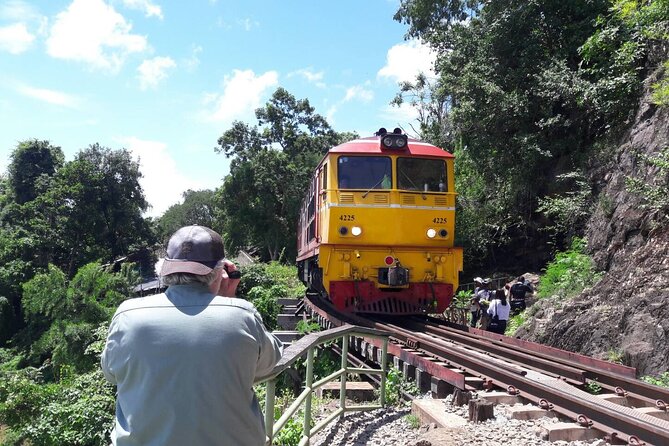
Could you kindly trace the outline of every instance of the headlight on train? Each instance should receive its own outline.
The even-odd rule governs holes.
[[[437,233],[437,232],[435,229],[431,228],[429,228],[426,233],[427,237],[431,239],[435,237]]]
[[[440,237],[444,238],[447,237],[448,233],[449,232],[445,229],[440,229],[439,233]]]
[[[341,226],[339,229],[339,231],[340,235],[344,236],[347,235],[348,231],[347,227],[345,226]]]
[[[351,229],[351,234],[354,236],[359,236],[362,232],[362,231],[361,227],[355,226],[354,225]]]

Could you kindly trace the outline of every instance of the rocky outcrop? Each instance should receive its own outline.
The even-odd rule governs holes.
[[[531,310],[534,314],[527,326],[517,334],[522,337],[573,351],[608,359],[621,358],[624,363],[637,368],[640,375],[656,374],[669,369],[669,217],[666,213],[645,208],[640,197],[628,191],[625,178],[635,177],[656,185],[658,180],[667,184],[667,178],[657,178],[659,169],[642,162],[643,155],[657,155],[659,151],[669,146],[669,109],[657,107],[650,102],[650,85],[657,80],[650,78],[647,83],[646,90],[633,125],[615,150],[602,181],[598,202],[588,223],[586,233],[590,252],[599,270],[605,271],[604,278],[573,300],[556,305],[550,301],[540,302]]]

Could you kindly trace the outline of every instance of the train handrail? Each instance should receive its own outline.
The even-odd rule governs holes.
[[[266,440],[266,445],[272,445],[274,438],[304,403],[303,433],[299,445],[308,446],[312,437],[338,417],[342,418],[347,412],[376,410],[385,406],[385,383],[387,368],[388,333],[383,331],[365,327],[346,324],[339,327],[307,335],[299,339],[285,350],[280,361],[269,374],[256,380],[256,384],[266,382],[265,427],[267,435]],[[306,353],[307,359],[305,385],[302,392],[285,411],[278,420],[274,422],[274,409],[276,386],[279,375]],[[378,374],[381,378],[379,403],[346,407],[346,385],[348,373],[367,374]],[[347,359],[349,340],[351,336],[358,337],[379,338],[383,340],[380,369],[349,367]],[[319,423],[311,428],[311,416],[312,392],[336,378],[340,378],[340,407]],[[313,365],[315,349],[327,342],[340,340],[342,353],[341,368],[328,376],[313,383]]]

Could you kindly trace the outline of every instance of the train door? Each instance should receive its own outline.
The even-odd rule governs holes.
[[[317,207],[315,219],[316,225],[316,232],[315,234],[317,242],[321,242],[321,226],[320,222],[321,216],[321,211],[325,206],[327,198],[327,163],[325,163],[320,168],[315,179],[316,185],[315,195],[317,198]]]

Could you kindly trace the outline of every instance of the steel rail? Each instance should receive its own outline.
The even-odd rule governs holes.
[[[650,422],[644,414],[630,414],[628,408],[604,401],[596,401],[583,392],[570,386],[565,388],[558,385],[561,381],[557,380],[553,386],[526,377],[496,363],[477,358],[451,347],[443,345],[420,334],[406,330],[390,324],[375,324],[374,328],[386,330],[393,336],[406,337],[417,336],[421,341],[421,349],[456,362],[469,370],[474,370],[482,374],[500,387],[519,389],[517,394],[538,404],[548,404],[553,406],[553,410],[589,427],[593,427],[609,434],[610,437],[617,437],[629,442],[633,442],[640,439],[650,444],[659,446],[669,444],[669,429],[662,426],[662,420]]]
[[[621,372],[625,372],[629,367],[621,366],[601,360],[597,360],[577,354],[570,354],[566,357],[556,355],[553,348],[547,347],[551,350],[542,351],[546,346],[531,352],[532,356],[558,364],[562,364],[577,369],[583,370],[585,379],[596,381],[619,394],[627,396],[631,399],[643,402],[647,405],[653,407],[665,408],[669,406],[669,389],[644,382]],[[455,328],[448,324],[440,323],[438,319],[426,318],[427,323],[431,324],[439,333],[449,337],[453,336],[465,342],[474,342],[469,339],[475,339],[484,343],[487,342],[498,348],[508,351],[515,351],[522,354],[528,354],[528,348],[532,343],[508,337],[498,338],[502,335],[497,335],[497,339],[469,332],[466,336],[467,331]]]
[[[584,370],[540,357],[539,356],[511,349],[506,346],[451,331],[413,321],[406,321],[401,325],[420,330],[448,339],[463,345],[467,345],[482,351],[485,351],[497,357],[503,358],[517,363],[540,372],[545,373],[558,378],[564,378],[575,384],[581,385],[585,383],[586,378]]]
[[[628,408],[596,398],[558,380],[552,383],[530,379],[520,372],[517,367],[500,365],[500,363],[473,356],[465,351],[444,344],[447,340],[439,341],[428,335],[418,333],[388,324],[384,324],[353,316],[355,323],[391,332],[391,337],[414,347],[417,338],[420,344],[420,349],[442,363],[441,368],[451,363],[469,373],[485,377],[490,383],[503,388],[514,389],[514,393],[543,407],[547,407],[585,426],[594,428],[608,434],[610,440],[616,438],[635,444],[663,445],[669,443],[669,423],[634,411]],[[420,354],[419,352],[405,352],[402,359],[407,359]],[[329,320],[331,316],[323,308],[319,308],[318,313]],[[492,341],[498,342],[506,337],[501,337]],[[340,314],[333,319],[339,320]],[[563,356],[569,356],[566,351]],[[345,319],[351,318],[346,314]],[[593,373],[601,370],[594,369]]]

